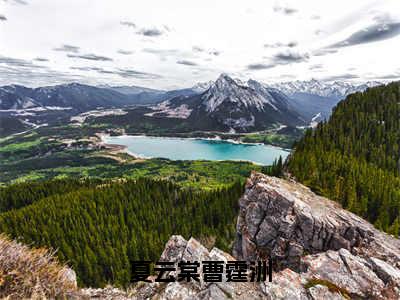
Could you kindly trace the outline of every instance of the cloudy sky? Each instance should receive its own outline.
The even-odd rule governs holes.
[[[254,0],[249,1],[229,0],[149,0],[143,1],[119,0],[0,0],[0,85],[13,83],[37,86],[75,81],[92,84],[135,85],[166,89],[190,86],[197,82],[213,80],[222,72],[244,79],[252,78],[266,82],[315,79],[355,81],[400,79],[399,51],[400,47],[400,0],[338,0],[332,1],[310,0],[294,1]]]

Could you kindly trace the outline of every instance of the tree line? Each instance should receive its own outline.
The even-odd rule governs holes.
[[[376,227],[395,235],[399,235],[400,219],[400,83],[392,83],[387,85],[368,89],[364,92],[350,95],[335,108],[329,121],[321,123],[313,130],[308,130],[305,135],[295,146],[295,150],[288,162],[288,169],[294,177],[318,193],[341,203],[343,207],[359,215],[373,223]]]

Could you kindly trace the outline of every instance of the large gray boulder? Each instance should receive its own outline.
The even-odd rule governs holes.
[[[371,224],[354,214],[343,209],[337,203],[316,195],[308,188],[298,183],[264,175],[257,173],[253,173],[247,182],[245,193],[239,201],[240,211],[237,222],[237,233],[233,251],[233,255],[240,259],[253,260],[258,258],[273,257],[277,271],[288,266],[295,270],[301,270],[301,258],[308,254],[313,254],[333,250],[345,249],[356,255],[367,259],[373,257],[384,261],[395,268],[400,268],[400,241],[374,228]]]
[[[136,299],[165,299],[169,300],[178,299],[262,299],[263,295],[260,285],[256,285],[248,283],[233,283],[224,281],[220,283],[208,283],[191,281],[190,283],[185,282],[155,283],[144,284],[135,289],[132,293]],[[216,248],[209,251],[195,239],[192,238],[187,241],[181,236],[172,236],[167,243],[159,261],[169,261],[173,262],[186,261],[231,261],[235,260],[232,256]],[[175,271],[165,275],[175,275]]]
[[[237,233],[232,254],[238,259],[251,260],[273,258],[276,282],[265,287],[264,292],[278,299],[287,299],[283,296],[279,297],[279,293],[285,294],[291,289],[281,290],[280,281],[285,281],[287,277],[298,276],[297,281],[292,278],[291,282],[301,282],[307,289],[307,295],[313,299],[320,298],[321,285],[330,287],[329,291],[337,290],[350,297],[366,299],[400,299],[400,241],[374,228],[371,224],[359,217],[341,208],[337,203],[316,195],[309,189],[301,184],[257,173],[253,173],[247,182],[245,193],[239,201],[240,211],[237,222]],[[302,293],[292,299],[304,299]],[[296,287],[296,291],[302,290]]]

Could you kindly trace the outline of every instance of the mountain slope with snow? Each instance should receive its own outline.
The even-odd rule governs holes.
[[[269,85],[269,86],[277,89],[289,96],[291,96],[297,93],[302,93],[316,95],[323,97],[326,97],[338,100],[342,100],[349,94],[365,90],[369,87],[380,85],[381,83],[375,81],[367,82],[363,84],[359,85],[355,85],[347,82],[336,81],[330,83],[313,79],[308,81],[299,81],[285,82],[273,84]]]
[[[191,96],[195,95],[200,94],[205,91],[210,87],[213,82],[209,81],[210,82],[206,82],[198,83],[191,87],[187,88],[175,89],[166,91],[135,86],[108,86],[106,85],[100,86],[130,96],[135,102],[135,104],[141,104],[145,105],[147,104],[151,105],[159,103],[176,97],[183,96]]]
[[[313,79],[308,81],[296,81],[279,83],[270,85],[270,87],[276,88],[290,97],[291,101],[291,106],[309,122],[315,122],[317,114],[319,120],[325,120],[329,118],[332,112],[332,110],[338,102],[344,99],[350,94],[365,91],[367,88],[382,84],[375,81],[357,85],[346,82],[341,82],[337,81],[330,83]]]
[[[114,107],[119,107],[139,103],[137,95],[128,95],[106,88],[97,87],[75,83],[58,85],[35,88],[31,88],[15,85],[0,87],[0,109],[4,110],[17,109],[24,109],[38,107],[50,107],[71,108],[75,111],[82,112],[94,109],[98,107],[103,107],[107,108]]]
[[[6,86],[0,87],[0,110],[17,109],[24,109],[28,108],[37,107],[41,105],[32,98],[32,94],[31,89],[21,86],[13,85]]]
[[[305,122],[298,113],[291,109],[289,104],[290,100],[285,95],[274,89],[270,89],[261,84],[254,81],[250,81],[244,84],[233,79],[226,74],[222,74],[205,92],[199,95],[189,96],[181,96],[166,101],[154,107],[152,112],[146,115],[156,117],[183,118],[197,130],[245,131],[262,130],[274,126],[287,125],[291,126],[304,125]]]

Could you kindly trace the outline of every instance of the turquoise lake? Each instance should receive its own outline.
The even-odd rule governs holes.
[[[126,146],[129,152],[136,156],[147,158],[165,158],[173,160],[236,160],[251,161],[258,164],[264,165],[268,165],[272,164],[274,160],[281,155],[284,160],[290,152],[283,149],[271,146],[259,144],[241,144],[217,140],[178,138],[153,137],[143,136],[116,136],[112,137],[108,136],[102,139],[108,144],[114,144]]]

